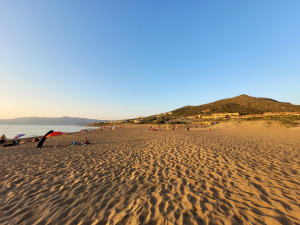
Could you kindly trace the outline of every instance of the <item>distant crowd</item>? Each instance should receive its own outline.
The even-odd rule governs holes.
[[[13,146],[17,146],[21,144],[21,143],[34,142],[38,142],[41,140],[38,138],[36,138],[32,140],[31,138],[26,139],[21,142],[20,140],[14,139],[8,142],[8,140],[5,135],[4,133],[0,138],[0,146],[7,147]]]

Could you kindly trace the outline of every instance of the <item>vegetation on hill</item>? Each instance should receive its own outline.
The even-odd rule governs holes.
[[[283,125],[281,126],[290,127],[294,127],[298,125],[300,121],[300,116],[296,116],[295,115],[291,116],[287,116],[273,117],[269,116],[271,117],[253,118],[248,118],[241,121],[241,120],[238,122],[247,121],[266,121],[268,125],[269,124],[272,124],[274,122],[278,122],[276,123]]]
[[[180,123],[184,124],[189,123],[189,118],[181,118],[184,117],[195,116],[201,114],[205,115],[215,113],[238,113],[241,115],[257,114],[261,114],[267,112],[300,112],[300,105],[293,105],[290,103],[280,102],[272,99],[266,98],[259,98],[253,97],[246,95],[242,95],[232,98],[224,99],[207,104],[196,106],[186,106],[175,110],[168,113],[164,113],[143,118],[130,119],[123,122],[128,123],[151,124],[151,123],[162,124],[167,123],[172,124],[176,124]],[[300,118],[299,116],[281,116],[279,117],[248,118],[242,118],[245,120],[258,120],[275,121],[287,126],[293,126],[297,124]],[[91,126],[103,126],[111,123],[107,122],[89,124]],[[228,118],[221,118],[217,119],[214,119],[214,121],[219,121],[228,120]],[[209,122],[211,119],[207,119]],[[205,121],[206,119],[202,119]]]
[[[267,112],[289,112],[287,111],[296,112],[294,111],[300,112],[300,105],[293,105],[290,103],[279,102],[275,100],[266,98],[259,98],[253,97],[246,95],[241,95],[233,98],[224,99],[211,103],[198,106],[187,106],[177,109],[173,111],[173,116],[190,116],[198,114],[225,113],[225,112],[230,113],[237,112],[241,115],[256,114]]]

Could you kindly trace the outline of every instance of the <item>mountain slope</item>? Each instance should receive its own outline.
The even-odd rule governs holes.
[[[291,103],[279,102],[275,100],[266,98],[259,98],[253,97],[246,95],[241,95],[233,98],[224,99],[207,104],[196,106],[186,106],[172,111],[174,116],[189,116],[201,113],[207,114],[214,113],[234,112],[238,112],[242,115],[250,114],[254,114],[268,112],[284,112],[291,111],[291,112],[295,111],[300,112],[300,105],[292,105]]]
[[[98,120],[82,118],[72,117],[51,118],[46,117],[22,117],[24,118],[19,118],[3,120],[0,120],[0,124],[3,125],[84,125],[89,124],[95,122],[102,122],[105,120]]]

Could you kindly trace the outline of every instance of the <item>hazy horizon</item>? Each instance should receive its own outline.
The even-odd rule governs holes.
[[[26,118],[33,118],[37,117],[40,118],[61,118],[66,117],[87,119],[104,120],[108,120],[106,121],[113,120],[118,120],[127,119],[131,119],[139,117],[139,116],[128,118],[111,119],[105,119],[91,118],[87,118],[72,116],[65,115],[63,116],[54,117],[40,116],[29,116],[21,117],[9,118],[3,120],[5,120],[13,119]],[[165,113],[163,112],[157,112],[159,113],[148,115],[140,115],[143,116],[150,116],[162,113]],[[264,98],[268,98],[266,97],[260,96],[260,97]],[[171,111],[176,110],[174,109],[170,110],[168,111]],[[289,103],[291,102],[283,102],[285,103]],[[2,120],[4,119],[2,118],[0,118],[0,120]],[[221,100],[222,99],[219,99],[215,101]],[[276,101],[278,100],[274,99],[272,99]],[[297,105],[292,103],[290,103],[294,105]],[[206,104],[210,104],[208,103],[203,103]],[[233,96],[236,97],[238,96]],[[250,96],[253,97],[255,96]],[[211,101],[210,103],[212,103]],[[187,106],[186,104],[185,106]],[[184,107],[183,105],[182,107]]]
[[[65,118],[63,117],[72,118],[78,118],[85,119],[89,119],[102,120],[100,119],[91,118],[75,117],[68,116],[64,115],[66,116],[53,117],[41,116],[30,116],[20,117],[10,118],[6,119],[0,118],[0,120],[8,120],[13,119],[28,118]]]
[[[6,0],[0,2],[0,23],[1,27],[0,44],[0,66],[1,96],[0,119],[7,119],[36,116],[41,117],[61,117],[65,116],[104,120],[114,120],[148,116],[170,111],[188,105],[200,105],[245,94],[255,97],[264,97],[300,105],[300,68],[299,64],[300,58],[299,1],[293,0],[287,2],[261,1],[244,2],[234,1],[191,1],[186,3],[174,1],[159,1],[143,2],[134,0],[129,2],[105,2],[91,1],[87,3],[78,1],[20,1],[14,2]]]

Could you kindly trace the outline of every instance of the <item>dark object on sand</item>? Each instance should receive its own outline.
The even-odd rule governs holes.
[[[12,143],[8,144],[6,144],[2,147],[6,147],[15,146],[17,145],[15,140],[13,140]]]
[[[4,133],[0,138],[0,144],[4,144],[7,139]]]
[[[37,148],[41,148],[47,137],[46,136],[54,132],[55,131],[51,130],[50,131],[46,133],[42,139],[40,141],[37,146]]]
[[[85,140],[84,144],[90,144],[90,142],[87,138],[86,136],[85,139]]]

